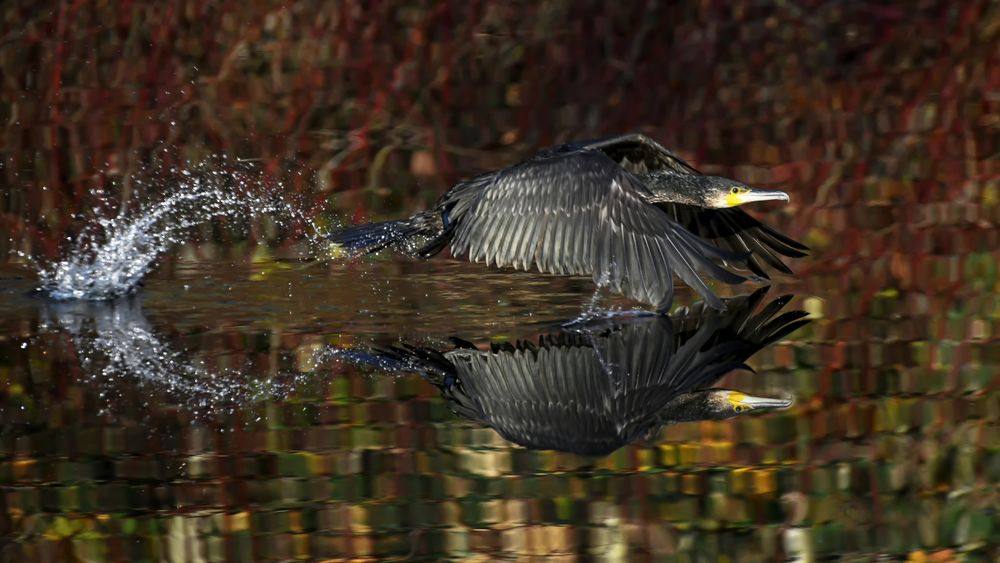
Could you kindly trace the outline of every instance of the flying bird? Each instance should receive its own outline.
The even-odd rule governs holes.
[[[416,373],[437,387],[453,412],[462,417],[493,428],[507,440],[529,448],[558,450],[593,456],[606,455],[631,442],[650,436],[666,424],[728,418],[741,414],[789,407],[790,398],[755,397],[740,391],[713,387],[728,371],[747,368],[745,363],[753,354],[809,322],[803,311],[780,312],[792,296],[782,296],[759,308],[767,289],[763,288],[753,294],[728,300],[728,310],[723,313],[701,305],[679,309],[668,316],[652,315],[626,321],[610,320],[581,331],[564,330],[538,337],[535,342],[527,340],[495,344],[484,350],[462,339],[453,338],[456,347],[449,351],[405,345],[370,349],[340,349],[333,356],[386,371]]]
[[[357,255],[378,251],[388,246],[424,242],[413,254],[427,259],[449,246],[453,255],[489,265],[567,275],[591,275],[596,283],[666,312],[672,303],[675,275],[700,294],[710,307],[721,309],[724,304],[699,274],[734,285],[748,279],[734,267],[767,279],[765,266],[791,273],[778,256],[796,257],[806,255],[807,247],[767,227],[737,207],[745,203],[789,199],[785,192],[753,188],[739,181],[701,173],[652,139],[638,133],[598,140],[573,142],[546,149],[526,161],[460,182],[443,195],[434,207],[405,219],[351,226],[329,235],[336,252]]]

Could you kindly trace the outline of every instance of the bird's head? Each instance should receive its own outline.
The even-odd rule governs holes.
[[[747,203],[772,200],[789,201],[789,195],[782,191],[753,188],[741,182],[720,176],[703,176],[703,199],[705,207],[718,209],[736,207]]]
[[[738,391],[723,389],[713,389],[708,392],[708,418],[719,419],[724,419],[739,415],[765,410],[783,409],[789,407],[793,402],[791,398],[778,398],[756,397]]]

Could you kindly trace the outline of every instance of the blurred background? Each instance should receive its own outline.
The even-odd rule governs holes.
[[[91,407],[103,400],[78,364],[72,338],[44,333],[37,305],[8,291],[1,320],[0,541],[4,558],[103,560],[332,557],[407,558],[530,556],[760,560],[878,554],[915,560],[992,560],[1000,540],[1000,395],[997,391],[1000,233],[1000,5],[994,1],[727,0],[607,2],[395,1],[9,1],[0,7],[0,251],[9,287],[30,290],[32,274],[10,251],[55,258],[84,220],[98,188],[120,202],[142,198],[150,177],[169,190],[168,168],[210,162],[219,155],[244,161],[299,202],[306,215],[290,228],[202,231],[202,242],[167,256],[151,281],[143,304],[158,332],[176,347],[220,365],[252,356],[263,375],[292,364],[311,346],[358,337],[497,338],[532,333],[522,322],[528,314],[571,315],[587,297],[587,282],[496,273],[448,262],[380,264],[359,288],[350,268],[331,264],[322,279],[258,278],[260,256],[295,257],[307,225],[390,217],[427,207],[458,179],[509,164],[557,142],[635,131],[647,133],[703,170],[788,191],[791,204],[752,210],[814,251],[792,264],[799,280],[777,280],[816,321],[756,360],[761,377],[739,376],[742,388],[793,388],[801,401],[785,415],[671,428],[655,443],[629,447],[604,460],[596,478],[564,456],[515,448],[483,429],[453,420],[431,388],[418,381],[378,380],[346,370],[293,401],[276,401],[218,419],[195,421],[131,388],[117,393],[127,406],[112,414]],[[174,293],[182,283],[206,290],[227,283],[231,297]],[[279,294],[289,298],[265,312],[253,308]]]
[[[383,214],[427,205],[458,179],[512,162],[542,147],[566,140],[633,131],[646,132],[704,169],[791,189],[794,204],[775,220],[822,251],[836,233],[839,259],[890,254],[914,243],[926,250],[963,252],[996,248],[997,197],[998,68],[996,43],[1000,14],[993,2],[868,3],[843,0],[791,2],[547,2],[536,5],[500,2],[262,2],[249,4],[220,2],[9,2],[3,7],[2,84],[4,224],[38,245],[57,240],[90,190],[110,185],[127,197],[133,177],[158,162],[192,162],[217,153],[255,161],[288,189],[307,194],[314,209],[353,215]],[[878,237],[852,237],[848,225],[874,230]],[[830,215],[834,230],[816,226],[816,215]],[[918,226],[947,221],[947,227],[927,234]]]

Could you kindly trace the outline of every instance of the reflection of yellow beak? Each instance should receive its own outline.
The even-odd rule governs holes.
[[[741,188],[735,193],[731,192],[725,196],[725,203],[727,207],[734,207],[753,202],[777,200],[789,202],[790,198],[786,192],[775,190],[764,190]]]

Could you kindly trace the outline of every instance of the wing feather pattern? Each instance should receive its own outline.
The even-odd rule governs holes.
[[[541,157],[497,172],[491,181],[478,190],[462,214],[453,219],[457,224],[452,242],[452,253],[499,266],[526,269],[533,267],[544,273],[592,275],[598,283],[606,276],[611,289],[662,309],[669,307],[674,274],[696,290],[714,307],[722,308],[723,304],[699,275],[701,271],[728,283],[737,283],[746,279],[715,264],[722,254],[675,222],[661,209],[647,201],[650,193],[643,183],[600,152],[582,150]]]
[[[676,221],[691,231],[723,249],[738,252],[751,252],[751,257],[746,263],[755,274],[767,278],[766,266],[790,275],[792,270],[781,260],[780,256],[793,257],[802,257],[807,255],[809,248],[765,225],[740,208],[714,209],[705,209],[686,205],[665,203],[659,205]]]
[[[747,263],[750,271],[767,279],[766,266],[787,274],[792,273],[780,256],[795,258],[805,256],[810,248],[763,224],[740,208],[718,209],[706,209],[686,205],[665,203],[660,205],[677,222],[693,233],[710,241],[719,248],[741,254],[749,252],[751,256]],[[609,138],[575,143],[574,147],[601,151],[627,171],[636,174],[643,174],[654,170],[667,169],[679,174],[702,175],[699,171],[678,156],[647,136],[640,134],[628,134]],[[723,258],[724,262],[733,262]]]

